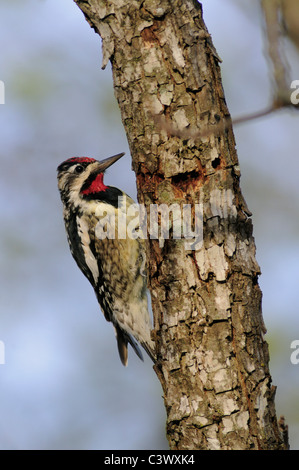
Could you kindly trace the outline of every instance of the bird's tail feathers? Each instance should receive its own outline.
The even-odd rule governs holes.
[[[121,361],[124,366],[127,366],[128,360],[128,343],[130,344],[138,357],[144,362],[143,355],[137,342],[134,337],[130,334],[121,329],[119,326],[115,326],[116,336],[119,354]],[[154,351],[153,344],[151,345],[147,342],[140,341],[140,344],[154,363],[156,362],[156,355]]]
[[[119,327],[115,327],[118,350],[121,361],[124,366],[127,366],[128,360],[128,343],[131,343],[130,344],[139,358],[143,361],[143,356],[141,351],[136,341],[131,335],[127,333]]]

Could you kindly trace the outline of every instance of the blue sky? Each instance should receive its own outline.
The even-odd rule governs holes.
[[[136,193],[128,146],[113,93],[110,65],[101,71],[101,41],[85,20],[82,13],[71,0],[24,0],[0,3],[0,79],[5,83],[5,105],[0,105],[0,156],[2,167],[0,174],[1,226],[0,339],[5,345],[6,364],[0,366],[0,449],[167,449],[164,435],[165,417],[161,388],[149,361],[141,362],[130,353],[128,369],[123,368],[119,361],[112,328],[103,318],[91,288],[72,260],[67,247],[56,180],[56,167],[62,160],[75,155],[86,155],[101,159],[125,150],[126,156],[107,172],[106,182],[121,188],[134,197]],[[241,187],[253,217],[258,262],[262,270],[263,310],[272,354],[270,363],[274,383],[277,387],[277,412],[286,416],[290,426],[292,447],[299,448],[298,417],[291,405],[296,403],[299,367],[290,363],[290,342],[299,338],[299,321],[297,296],[299,255],[298,236],[298,133],[299,117],[291,111],[282,112],[236,127],[235,134],[242,176]],[[250,2],[250,7],[243,1],[206,0],[202,2],[205,20],[217,50],[223,61],[221,67],[226,98],[233,118],[267,107],[271,94],[271,79],[265,55],[258,1]],[[299,79],[296,52],[288,47],[292,79]]]

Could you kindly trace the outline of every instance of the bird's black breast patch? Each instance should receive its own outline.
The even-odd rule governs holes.
[[[86,200],[97,200],[111,205],[116,208],[118,208],[118,198],[122,196],[123,196],[123,192],[119,190],[120,189],[114,187],[108,186],[106,190],[104,191],[93,193],[88,194],[84,196],[85,201]]]

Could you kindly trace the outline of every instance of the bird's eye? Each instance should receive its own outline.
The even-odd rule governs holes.
[[[81,165],[77,165],[75,168],[75,172],[78,173],[78,174],[83,172],[84,171],[84,167]]]

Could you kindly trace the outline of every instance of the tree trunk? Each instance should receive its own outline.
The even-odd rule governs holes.
[[[129,144],[136,176],[139,203],[145,204],[149,215],[152,204],[175,204],[183,211],[184,204],[191,204],[193,229],[196,223],[198,237],[194,245],[188,244],[186,238],[159,240],[149,237],[148,246],[149,285],[154,316],[154,337],[157,347],[158,359],[155,369],[162,384],[167,415],[167,435],[170,449],[285,449],[277,423],[269,366],[268,347],[262,336],[265,332],[261,312],[261,293],[258,283],[259,267],[256,261],[251,218],[239,186],[240,174],[233,133],[222,87],[218,57],[202,18],[201,4],[194,0],[150,0],[140,1],[106,0],[75,0],[90,24],[103,39],[103,67],[111,60],[115,92]],[[175,232],[175,221],[170,221],[170,235]]]

